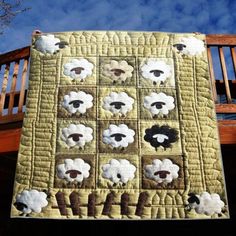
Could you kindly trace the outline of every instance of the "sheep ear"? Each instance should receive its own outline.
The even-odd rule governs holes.
[[[196,196],[195,201],[199,206],[200,202],[200,201]]]

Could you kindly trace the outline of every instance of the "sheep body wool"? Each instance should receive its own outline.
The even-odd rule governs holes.
[[[222,166],[216,119],[208,69],[205,35],[189,33],[92,31],[77,31],[73,32],[44,33],[35,35],[32,40],[28,93],[17,166],[11,213],[11,217],[32,218],[82,219],[105,219],[136,220],[151,219],[155,220],[174,219],[204,219],[229,218],[229,213]]]

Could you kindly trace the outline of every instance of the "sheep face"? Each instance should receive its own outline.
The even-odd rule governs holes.
[[[85,111],[93,106],[93,96],[82,91],[77,92],[71,91],[69,94],[65,95],[62,104],[62,106],[66,109],[72,114],[78,113],[83,114],[87,112]]]
[[[74,125],[76,124],[70,124],[67,128],[63,128],[62,131],[61,139],[66,143],[68,147],[78,147],[82,148],[86,145],[84,144],[91,142],[93,139],[93,132],[92,128],[88,127],[87,127],[82,124]]]
[[[141,73],[143,77],[144,78],[152,81],[154,85],[161,84],[162,84],[171,76],[172,72],[171,67],[163,61],[156,59],[151,59],[153,58],[149,59],[148,59],[146,63],[141,67]]]
[[[92,75],[92,71],[94,67],[94,65],[88,61],[89,60],[82,58],[84,59],[72,59],[68,64],[67,62],[64,66],[64,75],[68,76],[73,80],[77,80],[77,79],[83,82],[87,77]]]
[[[122,60],[122,61],[111,60],[111,62],[102,66],[102,74],[109,78],[115,83],[120,80],[123,84],[125,82],[127,78],[131,78],[132,77],[133,67],[129,65],[126,61]]]
[[[104,130],[103,133],[103,142],[110,145],[114,148],[116,148],[120,147],[124,148],[128,147],[128,145],[134,142],[134,139],[135,131],[129,128],[128,127],[128,126],[124,124],[116,125],[111,124],[108,129]]]
[[[185,38],[181,38],[178,43],[174,44],[173,46],[176,48],[177,52],[186,55],[193,56],[201,54],[205,49],[204,42],[201,40],[194,37],[189,37],[187,38],[183,37]]]
[[[172,96],[169,96],[164,93],[154,93],[152,92],[149,96],[145,96],[144,99],[144,107],[149,110],[149,111],[152,115],[153,116],[168,115],[170,111],[174,109],[175,108],[174,99]]]
[[[110,111],[113,115],[120,114],[123,116],[124,116],[133,109],[134,100],[132,97],[128,96],[128,94],[124,92],[117,93],[115,92],[111,92],[110,94],[103,99],[103,107],[105,110]]]
[[[113,182],[114,185],[121,183],[124,185],[129,181],[133,180],[135,176],[136,167],[127,160],[125,159],[116,160],[118,159],[111,159],[109,163],[102,166],[103,174],[102,172],[102,177],[108,179]]]
[[[60,179],[64,179],[68,182],[76,182],[74,181],[81,183],[84,179],[88,178],[90,174],[89,173],[90,168],[91,168],[89,164],[84,162],[84,160],[80,158],[78,158],[73,160],[71,159],[65,159],[64,163],[62,164],[57,165],[57,175]]]
[[[152,163],[151,165],[146,165],[145,168],[145,175],[146,177],[155,181],[159,184],[162,183],[171,183],[173,180],[178,178],[179,165],[173,164],[171,160],[167,159],[162,160],[162,161],[158,159],[155,159]]]
[[[155,125],[150,128],[151,129],[146,129],[145,132],[144,140],[148,142],[157,150],[158,147],[163,147],[164,149],[172,147],[172,143],[175,143],[178,139],[178,132],[176,129],[172,128],[171,129],[168,125],[158,126],[160,125]]]
[[[50,34],[46,35],[43,35],[38,38],[35,42],[35,48],[39,51],[43,53],[47,53],[52,54],[56,53],[60,49],[65,48],[68,44],[67,42],[61,41],[60,40],[60,39],[55,37],[54,35]]]
[[[189,209],[195,209],[195,211],[199,214],[205,214],[209,216],[211,216],[214,214],[219,214],[222,212],[222,208],[223,208],[225,204],[224,203],[220,198],[220,197],[218,194],[214,193],[211,194],[207,192],[203,192],[202,194],[198,195],[193,194],[189,194],[190,197],[188,199],[189,205],[187,206],[191,208]]]
[[[16,201],[14,204],[14,205],[17,209],[18,210],[25,214],[30,214],[31,212],[40,213],[42,210],[42,208],[47,206],[48,204],[47,197],[46,193],[37,191],[38,190],[24,190],[24,191],[16,196]]]

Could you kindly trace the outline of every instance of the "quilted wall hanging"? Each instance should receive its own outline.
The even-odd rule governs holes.
[[[215,111],[211,91],[205,40],[205,35],[150,32],[110,32],[75,32],[49,33],[34,36],[32,45],[28,95],[17,164],[11,214],[12,217],[54,218],[69,219],[176,219],[229,218]]]

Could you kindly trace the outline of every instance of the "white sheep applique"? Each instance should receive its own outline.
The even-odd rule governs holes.
[[[170,184],[173,180],[178,178],[179,174],[178,176],[179,167],[178,165],[171,163],[173,162],[169,159],[160,160],[158,159],[154,159],[151,165],[146,165],[145,168],[145,176],[150,179],[154,180],[158,185],[161,184]]]
[[[93,96],[90,94],[86,93],[83,91],[76,92],[74,91],[70,91],[69,94],[65,95],[63,100],[62,105],[69,113],[73,114],[78,113],[81,115],[85,114],[87,110],[93,106]]]
[[[45,207],[48,205],[47,195],[45,192],[41,192],[33,189],[34,190],[24,190],[19,194],[16,197],[16,201],[14,204],[17,210],[21,211],[23,213],[20,215],[28,215],[33,212],[35,213],[39,213],[43,210],[41,209]]]
[[[189,203],[186,208],[188,210],[194,209],[198,214],[204,214],[208,216],[211,216],[215,214],[218,214],[218,216],[221,216],[222,210],[223,209],[225,205],[223,201],[221,200],[219,195],[215,193],[211,193],[211,194],[207,192],[204,192],[199,195],[195,195],[194,193],[190,193],[189,195],[188,202]]]
[[[119,114],[123,117],[125,117],[127,113],[131,111],[133,109],[134,99],[124,92],[116,93],[118,92],[111,92],[110,94],[103,99],[103,103],[102,107],[107,111],[109,111],[114,115]]]
[[[151,114],[152,114],[153,118],[160,117],[164,116],[165,118],[169,113],[169,112],[175,108],[174,99],[172,96],[169,96],[162,92],[158,93],[156,93],[152,92],[149,96],[145,96],[144,98],[144,102],[143,104],[146,109],[148,109]]]
[[[92,141],[93,139],[93,129],[82,124],[71,124],[67,127],[62,129],[61,139],[64,141],[69,148],[73,147],[77,147],[81,149],[83,149],[86,143],[88,143]]]
[[[64,72],[63,70],[64,75],[68,76],[69,77],[73,80],[80,80],[80,82],[86,81],[85,80],[86,78],[92,75],[93,71],[94,65],[86,59],[84,58],[80,59],[73,59],[69,62],[65,64],[64,65]]]
[[[46,34],[48,35],[43,35],[39,36],[39,37],[35,42],[35,48],[39,51],[45,54],[47,53],[51,54],[55,54],[57,52],[61,49],[65,48],[68,44],[67,42],[63,41],[62,41],[58,38],[51,34]]]
[[[131,65],[130,65],[124,60],[121,61],[111,60],[109,64],[102,65],[102,74],[109,78],[113,81],[113,84],[117,83],[120,80],[123,85],[127,79],[132,77],[132,73],[134,69]]]
[[[177,43],[173,45],[176,49],[178,53],[185,55],[192,56],[200,55],[204,50],[205,52],[205,46],[203,41],[192,36],[190,37],[186,37],[180,38],[180,39]]]
[[[147,59],[145,63],[142,65],[141,66],[141,72],[142,76],[144,79],[149,80],[154,84],[152,85],[158,85],[159,87],[160,83],[162,85],[166,83],[168,79],[172,76],[172,70],[171,66],[166,63],[166,62],[159,59],[151,58],[149,59]]]
[[[128,183],[126,182],[133,180],[135,176],[136,167],[127,160],[125,159],[111,159],[108,163],[102,166],[102,172],[103,170],[102,177],[110,180],[113,184],[113,186],[115,186],[120,183],[124,186]]]
[[[88,178],[90,175],[89,170],[91,169],[90,165],[80,158],[77,158],[73,160],[71,159],[65,159],[63,164],[61,164],[57,165],[57,175],[60,179],[64,179],[68,182],[70,183],[74,182],[80,184],[82,183],[84,179]]]
[[[112,148],[118,148],[125,149],[130,144],[134,142],[134,139],[135,131],[129,128],[128,127],[126,124],[122,124],[118,125],[111,124],[110,126],[109,124],[109,128],[103,131],[103,141],[106,145],[107,144],[111,145]]]

